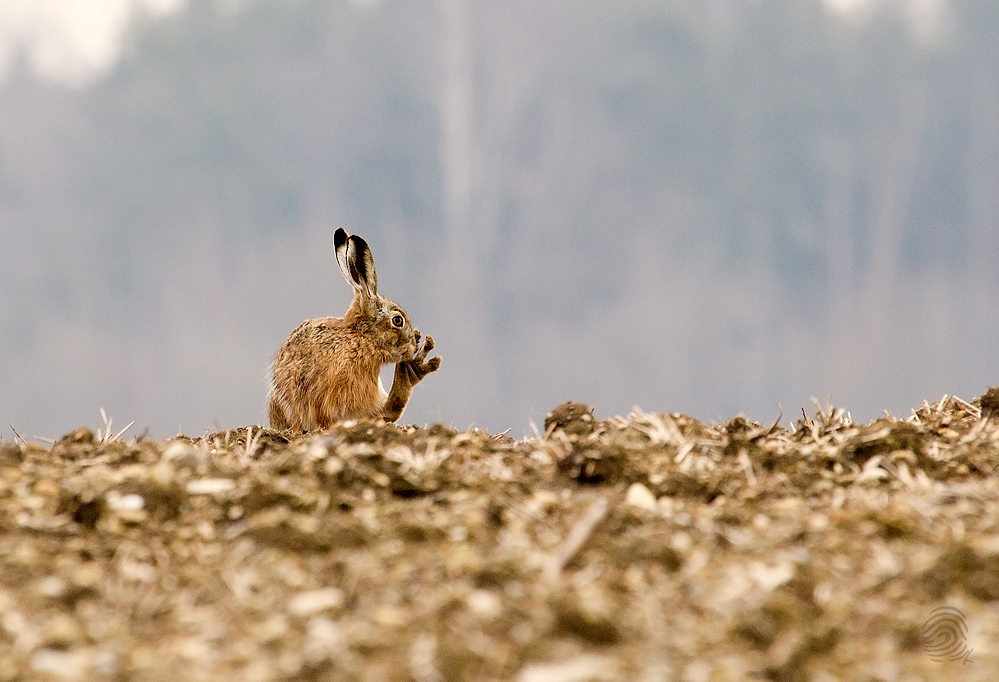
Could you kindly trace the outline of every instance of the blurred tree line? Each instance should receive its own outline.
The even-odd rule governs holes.
[[[370,240],[383,290],[437,339],[445,364],[415,395],[406,419],[519,430],[565,399],[588,400],[602,416],[631,409],[685,411],[709,420],[741,412],[762,420],[829,394],[860,418],[874,418],[882,408],[903,411],[947,391],[976,396],[999,372],[999,98],[999,6],[991,0],[951,0],[931,30],[918,30],[896,3],[873,3],[866,11],[841,15],[818,0],[556,0],[539,4],[525,0],[193,0],[167,19],[136,16],[124,56],[114,70],[82,90],[41,82],[21,67],[0,88],[0,222],[5,254],[0,280],[0,414],[51,437],[92,419],[100,407],[166,434],[263,421],[267,364],[285,335],[304,317],[342,314],[351,294],[336,270],[329,239],[339,224]]]

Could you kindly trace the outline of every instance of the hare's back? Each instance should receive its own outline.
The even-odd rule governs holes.
[[[291,428],[299,430],[326,428],[335,420],[362,415],[377,416],[380,406],[371,407],[377,400],[367,394],[377,394],[377,374],[372,382],[358,382],[354,367],[357,363],[357,336],[346,326],[341,318],[328,317],[307,320],[293,330],[280,348],[274,361],[272,387],[269,403],[270,420],[274,428]],[[361,409],[356,406],[359,396],[366,399]]]
[[[326,317],[307,320],[300,324],[287,338],[279,350],[277,358],[278,362],[294,363],[298,360],[306,361],[313,360],[318,356],[334,353],[337,347],[342,346],[345,339],[345,328],[343,318]]]

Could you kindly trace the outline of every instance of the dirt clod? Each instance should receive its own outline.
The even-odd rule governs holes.
[[[980,402],[982,417],[987,418],[995,417],[999,416],[999,387],[990,387],[986,393],[980,398]]]
[[[570,401],[560,405],[547,414],[544,424],[546,432],[557,430],[563,430],[567,435],[582,436],[589,435],[595,429],[597,422],[592,409],[589,405]]]

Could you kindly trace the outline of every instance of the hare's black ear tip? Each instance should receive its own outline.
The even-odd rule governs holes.
[[[354,244],[355,248],[359,254],[364,252],[364,251],[369,249],[367,242],[363,238],[358,235],[354,235],[349,238]]]
[[[336,230],[334,237],[334,246],[337,250],[347,242],[348,236],[344,229],[341,227]]]

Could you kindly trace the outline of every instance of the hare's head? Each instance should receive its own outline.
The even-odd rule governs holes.
[[[412,359],[418,350],[421,334],[412,325],[405,311],[399,306],[388,299],[378,295],[376,270],[371,250],[363,238],[356,235],[349,235],[340,227],[334,235],[334,244],[338,265],[346,280],[355,290],[354,299],[345,317],[345,321],[362,329],[383,356],[383,363],[394,363]]]

